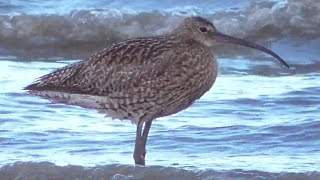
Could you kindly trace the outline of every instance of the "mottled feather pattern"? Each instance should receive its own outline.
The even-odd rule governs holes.
[[[76,75],[80,72],[85,62],[81,61],[58,69],[50,73],[40,77],[32,84],[24,88],[26,90],[60,90],[61,87],[65,84],[77,77]]]
[[[215,59],[208,48],[188,36],[181,34],[170,34],[153,37],[131,39],[121,42],[92,55],[90,58],[59,69],[40,78],[36,83],[25,88],[32,93],[44,97],[56,102],[76,105],[87,108],[93,108],[113,118],[130,120],[135,123],[139,121],[148,121],[160,117],[176,113],[190,106],[194,101],[202,96],[213,85],[217,72],[217,64]]]

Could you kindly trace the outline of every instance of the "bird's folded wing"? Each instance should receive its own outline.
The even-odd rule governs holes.
[[[165,51],[148,59],[141,59],[141,57],[135,56],[126,56],[126,58],[122,60],[124,62],[119,61],[122,55],[121,53],[113,54],[108,51],[101,55],[102,52],[94,55],[90,58],[56,70],[39,78],[36,82],[26,87],[25,90],[38,91],[44,91],[48,90],[53,91],[61,91],[70,93],[74,93],[98,95],[107,95],[116,91],[129,91],[133,87],[137,88],[142,84],[146,85],[151,82],[155,82],[157,78],[166,74],[166,69],[169,68],[174,52],[170,51]]]
[[[152,82],[156,82],[158,78],[165,75],[167,68],[169,68],[171,61],[171,54],[172,52],[168,51],[158,56],[148,59],[135,61],[131,61],[131,63],[112,63],[108,65],[104,65],[104,60],[97,64],[92,68],[85,68],[81,74],[83,76],[82,81],[78,84],[73,84],[76,86],[83,92],[87,94],[102,95],[107,95],[114,92],[128,92],[134,88],[139,88],[145,86],[150,86]]]

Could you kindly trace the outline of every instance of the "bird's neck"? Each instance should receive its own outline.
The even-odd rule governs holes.
[[[170,37],[171,39],[175,39],[176,42],[180,44],[188,45],[193,44],[200,44],[198,45],[202,44],[200,43],[196,40],[194,39],[192,35],[185,33],[184,33],[180,31],[176,32],[172,31],[171,33],[167,34],[167,37]]]
[[[190,30],[186,25],[182,24],[179,25],[179,26],[172,30],[169,34],[173,34],[171,35],[182,37],[180,36],[184,37],[191,36],[190,31]]]

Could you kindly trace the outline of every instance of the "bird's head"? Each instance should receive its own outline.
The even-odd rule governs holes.
[[[188,17],[178,26],[179,27],[172,32],[176,33],[183,34],[209,47],[220,43],[231,43],[249,47],[252,48],[262,51],[272,56],[278,60],[285,66],[289,68],[289,66],[282,58],[272,51],[264,47],[254,43],[238,38],[226,35],[218,31],[214,25],[212,23],[205,19],[200,17]]]

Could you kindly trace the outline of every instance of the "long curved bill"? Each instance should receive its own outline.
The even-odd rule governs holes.
[[[222,43],[231,43],[241,45],[255,49],[262,51],[272,56],[282,63],[285,67],[289,68],[289,66],[282,58],[272,51],[264,47],[254,43],[246,41],[242,39],[237,38],[223,34],[219,32],[211,32],[211,34],[217,42]]]

